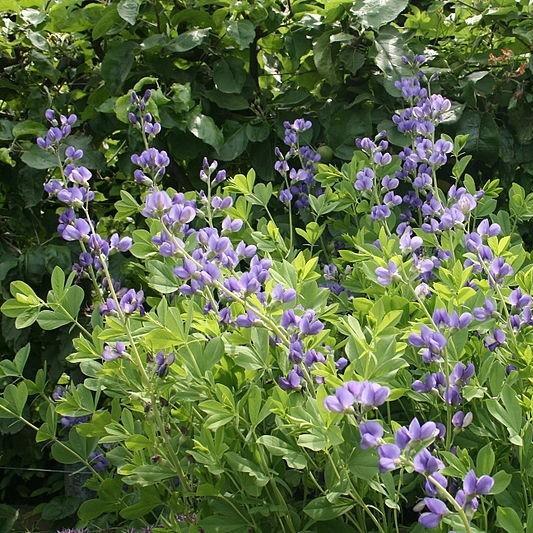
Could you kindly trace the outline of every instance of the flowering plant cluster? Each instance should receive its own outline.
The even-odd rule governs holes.
[[[98,223],[93,206],[99,201],[91,171],[83,165],[84,152],[68,143],[78,118],[45,111],[50,128],[36,143],[59,160],[57,170],[45,180],[45,192],[58,206],[58,234],[79,246],[79,257],[70,274],[56,267],[45,299],[23,282],[15,282],[1,310],[22,328],[36,322],[44,329],[73,328],[72,374],[50,384],[41,371],[32,380],[23,375],[28,348],[21,350],[7,367],[12,378],[0,401],[0,415],[34,427],[38,442],[50,442],[53,459],[89,473],[86,487],[92,495],[80,504],[77,525],[91,530],[111,526],[158,531],[316,531],[337,527],[349,531],[416,531],[422,528],[471,533],[492,530],[495,523],[506,532],[533,528],[530,473],[533,457],[531,413],[533,273],[530,259],[505,212],[494,213],[499,184],[490,181],[479,191],[466,171],[469,158],[462,155],[466,137],[450,138],[437,132],[452,103],[431,91],[431,80],[424,73],[424,56],[403,58],[412,75],[395,83],[407,105],[392,118],[407,145],[396,150],[387,131],[357,141],[354,158],[340,169],[320,163],[320,155],[301,138],[313,125],[305,119],[284,123],[287,153],[277,149],[275,168],[282,178],[280,186],[256,182],[255,172],[231,176],[215,161],[204,159],[200,173],[201,191],[179,192],[164,186],[170,156],[156,144],[162,125],[147,109],[153,92],[132,93],[128,120],[143,144],[142,152],[131,155],[138,195],[123,194],[111,229]],[[27,421],[28,397],[42,397],[40,428]],[[136,276],[127,276],[122,267],[127,261]]]

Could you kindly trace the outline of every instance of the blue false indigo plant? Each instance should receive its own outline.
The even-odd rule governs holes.
[[[395,83],[407,105],[392,116],[397,131],[357,140],[354,158],[340,169],[320,163],[320,155],[301,139],[313,124],[304,119],[284,123],[286,152],[276,148],[279,185],[257,183],[254,171],[229,177],[216,161],[204,160],[200,171],[201,191],[178,192],[164,185],[170,158],[156,143],[161,128],[149,89],[142,97],[132,92],[129,121],[142,140],[143,150],[131,156],[137,198],[123,190],[112,224],[101,225],[95,215],[98,179],[83,165],[84,153],[68,143],[78,118],[45,111],[50,128],[36,143],[59,161],[43,187],[59,208],[58,235],[78,246],[78,258],[70,274],[55,267],[46,299],[22,282],[14,282],[2,311],[22,329],[36,322],[42,329],[73,328],[73,348],[68,360],[79,371],[50,384],[42,370],[32,380],[23,374],[29,346],[1,366],[10,380],[0,401],[0,416],[32,426],[39,442],[49,442],[54,460],[75,465],[92,475],[86,485],[93,496],[79,506],[77,527],[153,528],[163,531],[318,531],[321,526],[364,532],[395,532],[427,528],[472,533],[499,527],[507,531],[533,530],[531,466],[533,460],[532,389],[533,266],[506,211],[495,212],[498,183],[490,180],[479,190],[466,170],[470,158],[461,154],[467,139],[438,134],[438,126],[449,114],[453,103],[432,91],[423,70],[424,56],[404,59],[414,74]],[[40,426],[28,421],[32,405],[39,405]],[[133,263],[136,277],[126,277],[119,267]]]

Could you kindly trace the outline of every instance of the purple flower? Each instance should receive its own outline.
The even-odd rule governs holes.
[[[386,401],[390,394],[390,390],[388,387],[380,386],[379,384],[365,381],[362,386],[360,394],[356,399],[365,407],[374,408],[380,406]],[[356,381],[351,383],[357,383]]]
[[[431,529],[439,527],[440,523],[445,515],[449,513],[449,510],[444,502],[436,498],[424,498],[423,503],[427,511],[421,514],[418,520],[423,527]]]
[[[296,366],[288,373],[287,377],[283,377],[279,378],[279,384],[282,389],[286,390],[290,390],[299,389],[301,386],[301,373],[300,369]]]
[[[87,187],[92,176],[92,174],[85,166],[75,167],[69,164],[65,170],[65,173],[70,181],[79,185]]]
[[[160,216],[172,207],[172,202],[169,196],[166,192],[162,191],[157,191],[147,194],[145,201],[145,207],[141,212],[145,217],[150,218],[156,218]]]
[[[432,480],[428,479],[424,482],[424,490],[427,495],[431,497],[435,497],[439,495],[439,487]],[[430,476],[442,487],[447,489],[448,481],[445,476],[438,472],[435,472]]]
[[[435,378],[433,374],[428,374],[420,380],[416,380],[412,383],[411,387],[413,391],[421,393],[428,393],[432,391],[432,390],[436,388],[436,382]]]
[[[412,236],[412,230],[410,226],[406,226],[400,238],[400,249],[404,252],[412,252],[417,250],[422,247],[423,241],[421,237],[416,236]]]
[[[279,200],[283,203],[289,205],[293,198],[292,192],[288,189],[281,189],[279,195]],[[287,169],[288,171],[288,167],[287,165]]]
[[[489,270],[489,280],[492,283],[498,284],[502,282],[504,278],[513,274],[513,270],[511,266],[505,262],[505,260],[501,257],[497,257],[490,263]]]
[[[122,310],[125,314],[131,314],[138,310],[142,313],[144,312],[143,304],[144,298],[144,294],[142,290],[137,292],[133,289],[130,289],[124,294],[120,300],[120,306]]]
[[[349,363],[348,359],[344,358],[346,357],[340,357],[335,363],[335,365],[338,371],[340,371],[344,370]]]
[[[467,384],[473,376],[475,372],[475,367],[472,362],[466,365],[459,361],[454,367],[450,376],[450,384],[455,385],[463,386]]]
[[[360,447],[363,449],[367,449],[375,447],[379,445],[380,441],[383,436],[384,432],[383,427],[378,422],[374,421],[368,421],[359,425],[359,431],[361,436],[361,440]]]
[[[470,412],[465,414],[463,411],[457,411],[452,418],[452,423],[455,427],[459,429],[463,429],[472,423],[473,418],[473,414]]]
[[[324,324],[317,319],[315,311],[311,310],[306,310],[300,319],[298,325],[300,330],[302,334],[307,335],[315,335],[321,332],[324,328]]]
[[[346,386],[338,387],[334,395],[328,396],[324,399],[324,407],[330,411],[340,413],[352,409],[355,399],[354,395],[350,392]]]
[[[99,450],[95,450],[89,454],[88,458],[94,470],[98,472],[103,472],[109,467],[110,463],[106,458],[104,452]]]
[[[492,488],[494,484],[494,480],[491,476],[483,475],[478,478],[473,470],[470,470],[465,477],[463,484],[463,490],[466,496],[469,497],[477,495],[484,495],[489,493]]]
[[[425,423],[421,425],[416,417],[411,421],[408,430],[411,440],[418,441],[430,439],[434,438],[438,435],[438,431],[435,423],[430,421]]]
[[[63,188],[63,186],[61,182],[57,180],[53,179],[51,179],[51,180],[45,183],[44,186],[44,190],[51,196],[56,196]]]
[[[283,303],[295,300],[296,298],[296,292],[294,289],[290,288],[285,289],[282,284],[277,284],[272,291],[272,298]]]
[[[501,229],[500,225],[495,223],[491,224],[488,219],[483,219],[480,223],[477,228],[477,232],[483,237],[488,236],[488,237],[495,236],[499,235],[501,233]]]
[[[477,307],[473,309],[473,314],[476,319],[480,321],[485,320],[489,318],[495,313],[496,307],[493,301],[489,299],[486,299],[482,307]]]
[[[60,385],[57,385],[54,389],[51,396],[54,401],[58,401],[63,398],[66,392],[66,388]]]
[[[58,227],[58,231],[60,232],[63,239],[69,241],[73,241],[86,240],[91,232],[90,226],[86,220],[81,218],[76,219],[72,220],[72,222],[68,224],[60,224]],[[61,222],[61,216],[60,219]]]
[[[233,199],[229,196],[222,198],[218,196],[214,196],[211,200],[211,206],[215,209],[219,209],[221,210],[230,208],[233,204]]]
[[[107,344],[105,345],[104,350],[102,354],[102,358],[106,361],[111,361],[119,358],[123,356],[127,353],[124,342],[116,342],[114,346]]]
[[[299,322],[299,317],[297,317],[294,311],[295,310],[290,309],[283,312],[280,322],[280,325],[284,328],[288,328],[292,326],[297,326]]]
[[[377,221],[378,220],[383,220],[389,217],[391,214],[390,208],[386,205],[376,205],[371,208],[371,212],[370,215],[372,219],[373,220]]]
[[[400,461],[401,451],[399,447],[394,444],[383,444],[377,448],[379,459],[379,468],[381,472],[385,472],[395,470],[399,465]]]
[[[388,263],[387,267],[377,267],[375,271],[377,282],[383,286],[387,286],[391,284],[393,280],[399,277],[398,272],[398,268],[394,262],[391,259]]]
[[[175,360],[175,355],[172,353],[166,354],[160,351],[156,354],[154,358],[155,366],[155,370],[156,374],[160,377],[164,377],[168,372],[169,367]]]
[[[509,303],[515,308],[519,310],[531,304],[533,300],[531,296],[527,294],[522,293],[521,288],[515,288],[511,293],[508,299]]]
[[[125,252],[129,250],[133,243],[132,239],[129,237],[121,237],[115,232],[110,238],[110,243],[111,249],[115,249],[121,252]]]
[[[484,344],[489,351],[494,351],[500,346],[505,343],[506,337],[505,333],[501,329],[497,328],[493,332],[486,336],[484,340]]]
[[[446,338],[439,332],[432,331],[429,327],[423,325],[421,328],[420,334],[413,334],[409,335],[408,340],[409,344],[419,348],[423,348],[422,355],[424,362],[432,362],[442,360],[440,355],[445,348],[447,343]]]
[[[373,170],[369,168],[365,168],[358,172],[356,176],[356,180],[354,186],[356,190],[361,191],[368,191],[372,190],[375,176]]]
[[[222,230],[228,232],[239,232],[243,225],[243,220],[239,219],[232,219],[228,216],[226,217],[225,217],[222,223]]]
[[[444,468],[444,463],[432,455],[427,448],[423,448],[421,451],[416,454],[413,460],[413,467],[415,471],[419,473],[424,474],[430,475]]]

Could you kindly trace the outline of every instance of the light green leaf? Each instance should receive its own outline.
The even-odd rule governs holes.
[[[394,20],[408,5],[408,0],[356,0],[351,10],[354,15],[358,18],[363,26],[374,29],[378,29],[385,24]]]
[[[120,0],[117,5],[117,11],[120,17],[131,25],[134,25],[136,21],[141,3],[141,0]]]
[[[190,132],[195,136],[218,150],[222,145],[224,141],[222,133],[215,123],[212,118],[202,114],[198,114],[190,119],[188,127]]]
[[[255,37],[255,26],[251,21],[247,20],[240,20],[238,21],[233,21],[228,24],[227,31],[229,35],[233,37],[239,46],[240,49],[242,50],[248,47],[253,41]]]
[[[188,51],[200,45],[205,39],[209,34],[210,28],[204,28],[202,29],[192,30],[181,34],[170,42],[166,47],[171,51],[180,53]]]

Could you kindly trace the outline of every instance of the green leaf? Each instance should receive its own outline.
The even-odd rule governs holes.
[[[253,23],[248,20],[240,20],[238,21],[233,21],[228,24],[227,31],[229,35],[234,38],[241,50],[247,48],[253,41],[255,37],[255,27]]]
[[[342,497],[336,498],[333,503],[329,501],[325,495],[320,497],[316,498],[307,504],[304,508],[304,513],[311,517],[314,521],[324,521],[331,520],[351,510],[355,504],[353,500]]]
[[[205,93],[207,97],[210,100],[216,103],[220,107],[224,109],[235,110],[239,110],[248,109],[249,105],[248,101],[243,96],[236,94],[223,93],[217,90],[210,90]]]
[[[22,376],[23,372],[25,366],[30,353],[30,344],[28,343],[17,352],[13,360],[13,362],[20,376]]]
[[[147,268],[149,275],[148,281],[150,286],[162,294],[170,294],[178,290],[179,286],[178,280],[174,274],[172,266],[170,264],[159,261],[150,261],[147,266]]]
[[[253,124],[251,123],[246,125],[246,133],[250,142],[261,142],[268,138],[270,134],[270,128],[268,123]]]
[[[117,11],[120,17],[131,25],[134,25],[136,21],[141,3],[141,0],[120,0],[117,5]]]
[[[14,530],[13,528],[19,517],[19,511],[11,506],[3,504],[0,504],[0,533],[8,533]]]
[[[0,163],[3,163],[8,165],[12,167],[16,166],[16,161],[11,157],[11,153],[9,148],[5,147],[1,147],[0,150]]]
[[[457,134],[468,134],[468,140],[464,148],[466,152],[474,153],[476,157],[485,159],[488,161],[495,161],[498,157],[500,142],[500,136],[498,126],[493,117],[490,113],[482,113],[472,110],[466,110],[457,124]]]
[[[214,64],[213,75],[215,85],[218,90],[224,93],[240,93],[246,80],[246,73],[244,69],[244,65],[242,61],[236,58],[229,57],[229,58],[221,60]]]
[[[134,62],[134,53],[138,45],[132,41],[121,41],[112,43],[106,53],[102,62],[101,69],[101,75],[112,94],[116,93],[122,86],[129,74]]]
[[[403,65],[401,58],[407,52],[403,42],[401,34],[392,28],[387,27],[380,31],[375,41],[375,45],[377,52],[375,63],[386,76],[390,78],[408,74],[405,65]]]
[[[137,485],[144,487],[150,486],[156,483],[175,477],[176,475],[175,471],[171,468],[160,465],[144,465],[136,467],[130,471],[125,472],[124,469],[120,469],[119,473],[125,476],[123,480],[126,484]]]
[[[208,342],[204,348],[201,358],[198,358],[197,361],[198,366],[202,374],[211,369],[221,359],[224,354],[224,344],[221,338],[217,337],[212,339]]]
[[[310,449],[314,451],[319,451],[324,450],[328,448],[328,444],[327,439],[324,435],[319,435],[308,433],[299,435],[297,442],[299,446]]]
[[[338,81],[338,71],[335,66],[333,56],[332,46],[330,42],[330,33],[323,33],[315,42],[313,48],[313,59],[318,72],[329,81],[335,82]]]
[[[277,456],[282,456],[290,468],[303,469],[307,466],[307,462],[305,456],[297,450],[293,448],[283,440],[270,435],[264,435],[259,437],[256,442],[265,446],[272,455]]]
[[[495,459],[495,455],[490,443],[479,450],[476,460],[476,468],[478,475],[490,474],[494,465]]]
[[[224,141],[222,133],[215,123],[212,118],[202,114],[198,114],[189,120],[188,128],[191,133],[196,137],[215,148],[217,150],[221,147]]]
[[[224,144],[217,150],[217,159],[224,161],[230,161],[236,158],[243,153],[247,146],[248,142],[248,138],[246,134],[246,127],[242,126],[225,140]]]
[[[522,522],[518,514],[515,510],[510,507],[498,507],[496,521],[498,526],[508,533],[524,533],[524,528]]]
[[[35,136],[42,135],[46,130],[42,123],[29,120],[25,120],[27,121],[20,122],[15,125],[12,130],[12,133],[15,138],[26,136]]]
[[[363,26],[374,29],[378,29],[385,24],[396,19],[399,14],[408,6],[408,0],[356,0],[351,10],[353,14],[357,17]]]
[[[204,28],[200,29],[188,31],[181,34],[170,42],[167,47],[170,51],[179,53],[188,51],[200,45],[205,39],[209,34],[210,28]]]
[[[19,416],[21,416],[27,400],[28,396],[28,390],[25,382],[21,381],[18,385],[10,384],[5,387],[4,394],[4,398],[7,404],[7,407],[14,413]]]
[[[245,473],[255,479],[255,483],[259,486],[265,486],[269,481],[269,477],[261,472],[260,467],[251,461],[231,451],[227,451],[225,455],[227,460],[236,471]]]
[[[24,163],[30,167],[35,169],[44,170],[57,167],[58,165],[58,160],[54,155],[47,151],[43,150],[36,145],[32,145],[30,149],[26,151],[22,154],[21,159]]]

